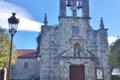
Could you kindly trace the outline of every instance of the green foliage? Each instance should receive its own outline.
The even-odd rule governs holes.
[[[9,57],[9,48],[10,40],[8,36],[5,32],[6,31],[0,28],[0,67],[6,67],[8,63]]]
[[[8,67],[9,58],[10,46],[10,39],[8,35],[5,30],[4,30],[0,28],[0,68],[4,67]],[[15,54],[12,53],[12,62],[14,65],[16,61],[16,57]],[[14,50],[14,49],[13,48],[13,50]]]
[[[110,49],[109,62],[113,70],[114,67],[115,68],[119,68],[120,66],[120,39],[117,39],[115,42],[110,45]]]

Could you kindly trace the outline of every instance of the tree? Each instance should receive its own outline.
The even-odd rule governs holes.
[[[1,69],[3,67],[8,67],[9,57],[10,41],[10,39],[8,35],[5,30],[0,28],[0,65]],[[14,60],[12,62],[14,61],[15,63],[15,58],[16,60],[14,53],[13,56]]]
[[[111,71],[115,68],[120,68],[120,38],[115,41],[115,42],[110,45],[110,51],[109,58],[109,62],[111,66]]]

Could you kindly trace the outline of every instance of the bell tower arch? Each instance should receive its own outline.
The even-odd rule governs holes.
[[[60,2],[60,10],[59,8],[60,12],[59,10],[59,16],[62,17],[67,17],[68,16],[67,13],[67,8],[71,8],[70,9],[69,13],[70,11],[72,15],[70,16],[73,17],[82,17],[89,18],[89,0],[59,0]],[[77,12],[80,10],[81,10],[81,13]],[[76,16],[80,14],[81,14],[81,16]]]

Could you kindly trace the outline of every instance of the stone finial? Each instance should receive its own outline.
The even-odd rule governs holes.
[[[48,23],[47,18],[47,14],[45,13],[44,21],[44,25],[47,25]]]
[[[104,29],[104,25],[103,18],[101,16],[100,25],[100,29]]]

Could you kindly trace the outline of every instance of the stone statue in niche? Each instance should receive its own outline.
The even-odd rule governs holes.
[[[81,47],[80,49],[80,44],[79,43],[75,43],[74,46],[74,57],[80,57]]]

